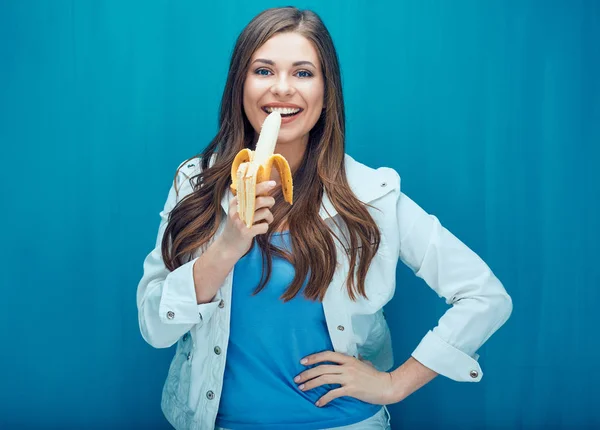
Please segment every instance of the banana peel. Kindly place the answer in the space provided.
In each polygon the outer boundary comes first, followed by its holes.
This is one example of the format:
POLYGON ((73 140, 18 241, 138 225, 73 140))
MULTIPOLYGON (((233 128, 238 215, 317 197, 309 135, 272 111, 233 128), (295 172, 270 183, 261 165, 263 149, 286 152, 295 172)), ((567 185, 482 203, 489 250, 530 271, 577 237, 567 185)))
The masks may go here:
POLYGON ((238 198, 238 213, 241 219, 249 229, 253 225, 255 209, 256 189, 257 183, 269 180, 274 165, 280 176, 284 199, 288 204, 293 204, 293 184, 291 171, 288 162, 282 155, 274 153, 281 123, 281 115, 277 112, 271 112, 263 122, 255 151, 246 148, 240 151, 234 159, 231 169, 231 190, 238 198))

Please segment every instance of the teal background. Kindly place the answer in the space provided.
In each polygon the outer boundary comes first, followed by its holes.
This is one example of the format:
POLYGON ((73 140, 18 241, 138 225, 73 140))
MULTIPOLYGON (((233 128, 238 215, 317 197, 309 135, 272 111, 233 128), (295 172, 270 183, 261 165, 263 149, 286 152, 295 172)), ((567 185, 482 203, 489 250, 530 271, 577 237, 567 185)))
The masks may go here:
MULTIPOLYGON (((393 428, 470 429, 571 429, 600 427, 598 400, 600 345, 598 331, 600 182, 598 177, 600 126, 600 1, 431 1, 407 0, 378 2, 308 1, 295 4, 317 10, 332 33, 342 64, 348 123, 347 152, 370 166, 391 166, 401 173, 404 191, 483 257, 501 279, 515 302, 512 317, 480 351, 484 377, 480 384, 459 383, 440 377, 401 403, 391 406, 393 428)), ((142 272, 142 261, 154 244, 161 211, 177 164, 201 150, 216 132, 217 113, 233 43, 244 25, 262 9, 285 4, 273 2, 127 1, 0 0, 0 161, 2 241, 0 260, 2 277, 0 428, 169 428, 159 409, 160 392, 174 350, 156 350, 144 343, 138 329, 135 291, 142 272)), ((427 330, 436 324, 446 305, 404 266, 399 265, 397 294, 386 310, 393 333, 397 364, 402 364, 427 330)))

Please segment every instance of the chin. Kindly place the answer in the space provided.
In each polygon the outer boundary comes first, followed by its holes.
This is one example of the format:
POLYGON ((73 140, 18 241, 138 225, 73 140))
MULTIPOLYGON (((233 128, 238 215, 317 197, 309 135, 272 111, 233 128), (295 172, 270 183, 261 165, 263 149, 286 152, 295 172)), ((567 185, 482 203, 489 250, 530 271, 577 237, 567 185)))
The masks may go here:
POLYGON ((277 142, 279 144, 285 144, 297 141, 302 138, 301 137, 305 135, 301 133, 288 133, 285 131, 280 131, 277 142))

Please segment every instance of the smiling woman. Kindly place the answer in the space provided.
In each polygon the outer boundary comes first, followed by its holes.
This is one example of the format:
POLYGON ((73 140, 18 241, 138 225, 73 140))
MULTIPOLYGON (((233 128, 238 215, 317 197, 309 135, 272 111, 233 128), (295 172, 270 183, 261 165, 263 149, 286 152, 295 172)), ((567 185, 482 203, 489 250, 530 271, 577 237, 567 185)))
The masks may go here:
MULTIPOLYGON (((319 55, 314 46, 307 38, 296 32, 277 33, 254 53, 244 87, 244 110, 250 122, 255 129, 259 129, 267 114, 273 110, 278 110, 283 118, 278 142, 284 152, 281 152, 284 157, 300 155, 304 152, 296 149, 292 152, 288 148, 306 148, 310 131, 321 115, 323 107, 324 89, 323 74, 320 65, 319 55)), ((298 166, 300 159, 290 160, 292 169, 298 166)))
POLYGON ((163 391, 162 408, 169 422, 177 429, 390 429, 390 418, 385 405, 398 402, 440 374, 457 381, 480 381, 482 374, 476 351, 510 316, 511 300, 500 282, 480 258, 401 191, 399 174, 390 168, 371 169, 345 154, 345 114, 338 58, 329 32, 315 13, 288 7, 265 10, 245 27, 236 42, 223 95, 217 135, 198 157, 187 159, 177 171, 163 211, 155 249, 147 256, 137 295, 140 329, 145 341, 158 348, 178 345, 163 391), (381 309, 394 295, 397 263, 400 259, 452 306, 426 335, 403 365, 391 372, 393 360, 390 333, 381 309), (265 117, 275 110, 283 116, 275 151, 286 158, 293 174, 294 205, 286 204, 277 185, 279 178, 257 184, 254 223, 248 227, 239 219, 237 199, 230 192, 231 165, 239 151, 255 148, 265 117))

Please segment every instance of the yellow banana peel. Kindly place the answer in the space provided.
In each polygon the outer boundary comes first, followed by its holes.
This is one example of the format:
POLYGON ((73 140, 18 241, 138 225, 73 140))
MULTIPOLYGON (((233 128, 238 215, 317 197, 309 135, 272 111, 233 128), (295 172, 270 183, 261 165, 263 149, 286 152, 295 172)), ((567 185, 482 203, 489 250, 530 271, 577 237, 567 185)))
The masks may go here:
POLYGON ((254 221, 256 190, 257 183, 269 180, 273 164, 280 175, 284 199, 288 204, 293 204, 293 186, 291 170, 287 161, 282 155, 274 153, 281 123, 281 115, 277 112, 271 112, 263 123, 255 151, 245 148, 236 155, 231 168, 231 189, 234 195, 238 195, 238 214, 247 227, 251 227, 254 221))

